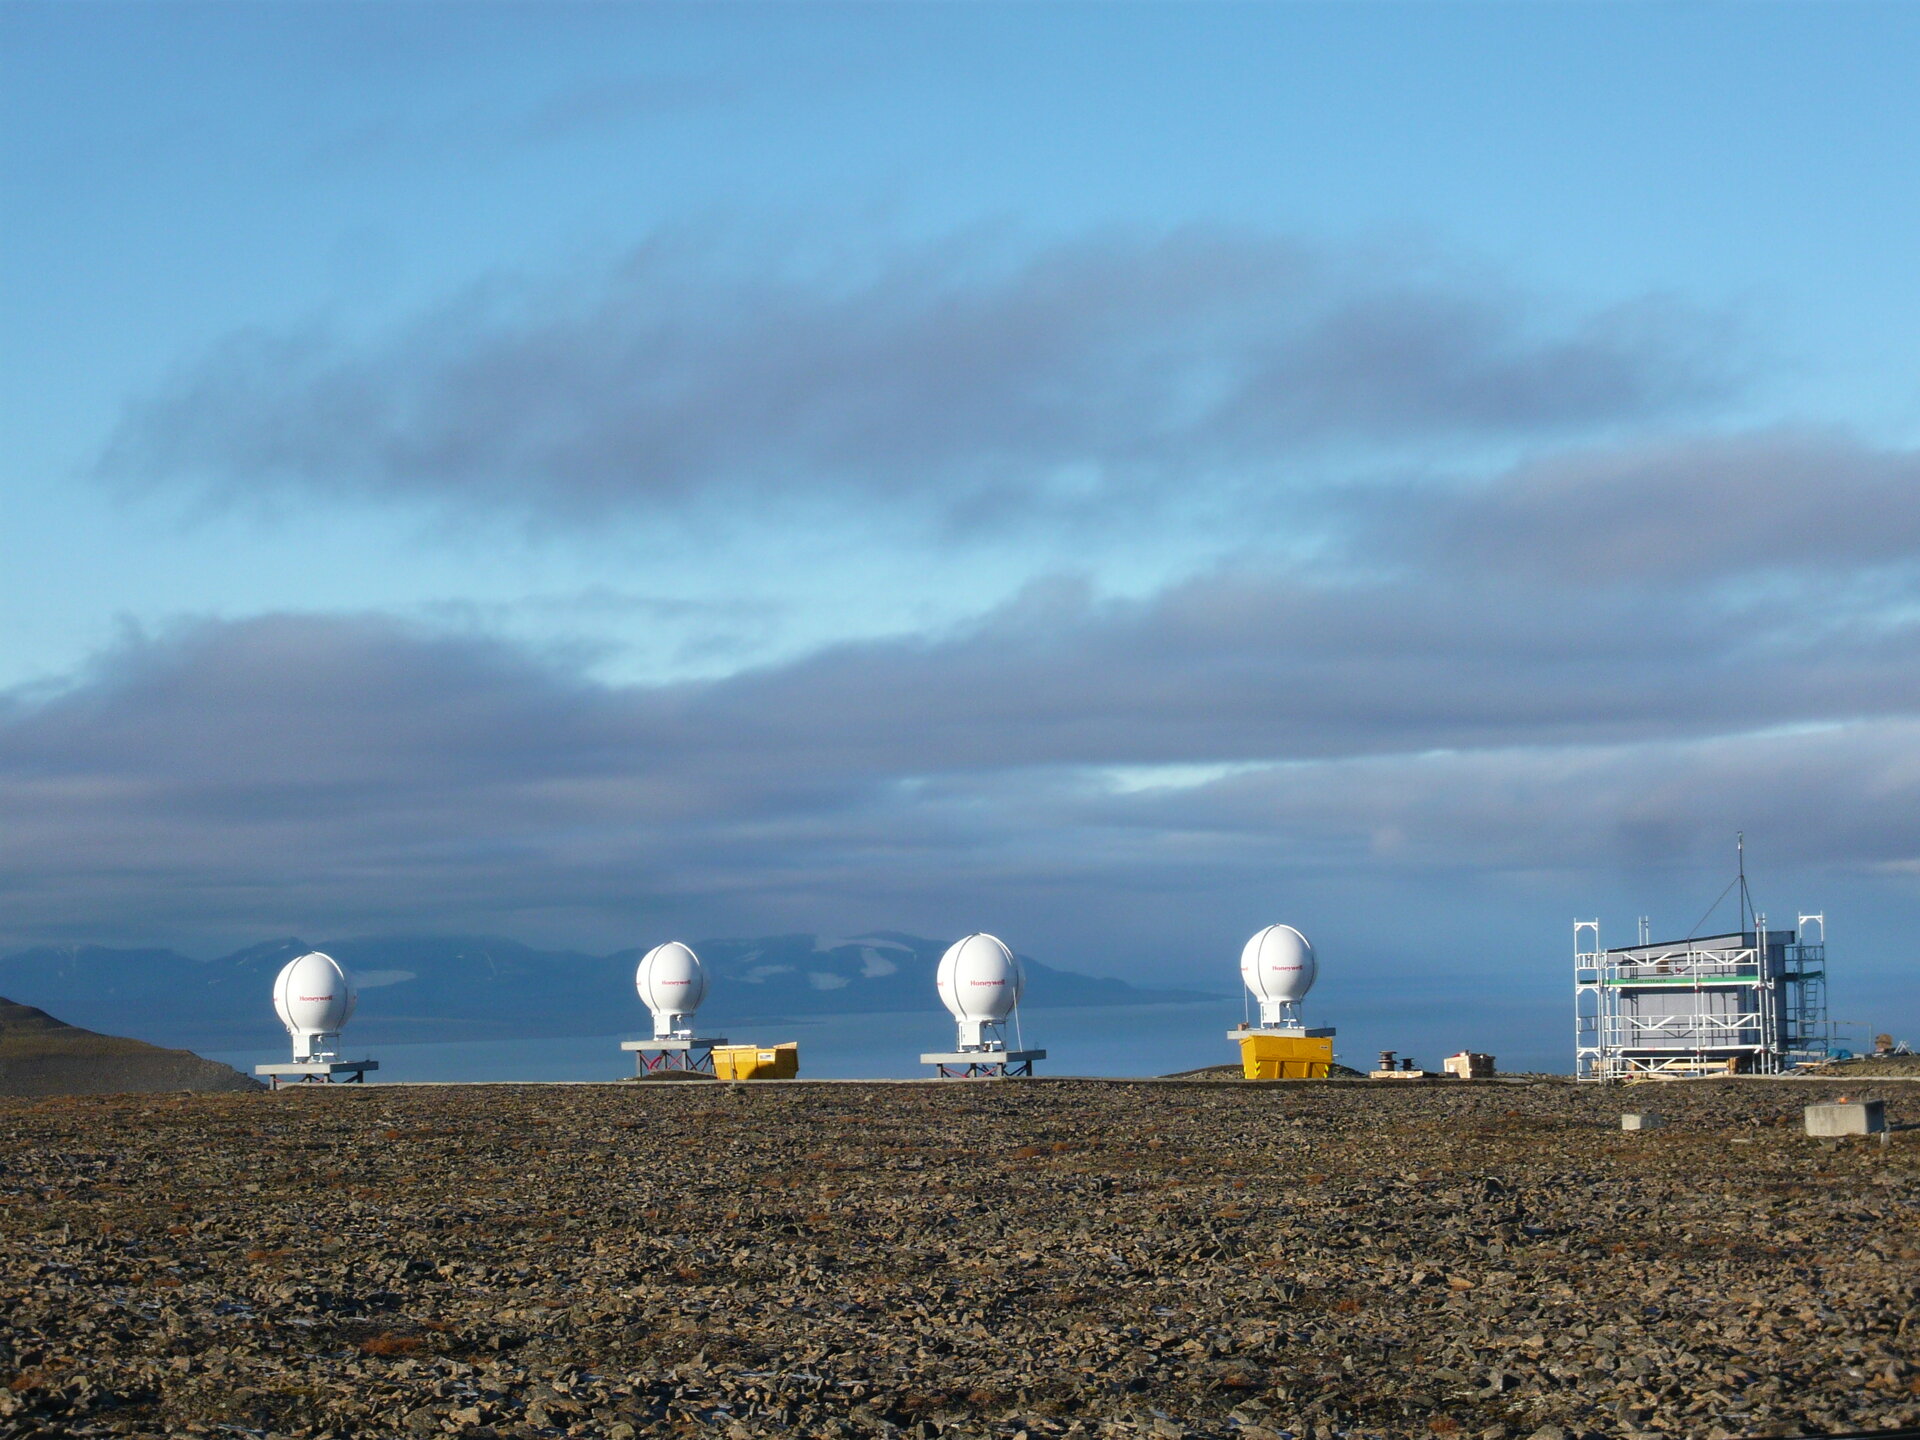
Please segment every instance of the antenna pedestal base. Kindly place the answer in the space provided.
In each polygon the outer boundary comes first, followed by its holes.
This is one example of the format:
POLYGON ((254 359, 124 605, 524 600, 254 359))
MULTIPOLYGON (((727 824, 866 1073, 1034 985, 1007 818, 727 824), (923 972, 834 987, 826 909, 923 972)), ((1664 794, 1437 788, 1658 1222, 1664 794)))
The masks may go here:
POLYGON ((938 1078, 1001 1078, 1032 1075, 1033 1062, 1047 1057, 1047 1051, 1043 1049, 1026 1050, 982 1050, 924 1053, 920 1057, 920 1063, 935 1066, 938 1078))
POLYGON ((634 1052, 637 1077, 670 1072, 713 1073, 712 1048, 729 1042, 723 1037, 689 1037, 655 1037, 647 1039, 621 1042, 621 1050, 634 1052))
POLYGON ((364 1083, 365 1072, 379 1069, 378 1062, 370 1060, 350 1061, 328 1060, 310 1060, 257 1065, 254 1073, 269 1078, 271 1088, 276 1090, 284 1084, 364 1083))

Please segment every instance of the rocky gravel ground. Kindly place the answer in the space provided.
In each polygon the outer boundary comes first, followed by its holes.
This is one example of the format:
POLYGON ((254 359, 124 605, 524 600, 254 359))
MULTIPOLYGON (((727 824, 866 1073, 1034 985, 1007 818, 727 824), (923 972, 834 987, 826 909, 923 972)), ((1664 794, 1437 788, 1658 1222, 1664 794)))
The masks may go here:
POLYGON ((1908 1054, 1885 1054, 1864 1056, 1824 1067, 1824 1074, 1840 1078, 1865 1079, 1896 1077, 1920 1077, 1920 1055, 1908 1054))
MULTIPOLYGON (((1799 1108, 1832 1086, 1737 1081, 1622 1090, 1536 1085, 1015 1083, 407 1087, 0 1101, 0 1435, 587 1436, 1004 1437, 1527 1437, 1796 1435, 1920 1424, 1920 1129, 1898 1129, 1890 1145, 1806 1139, 1799 1108), (1619 1112, 1660 1110, 1665 1129, 1623 1135, 1619 1112)), ((1853 1093, 1886 1097, 1896 1126, 1920 1123, 1920 1086, 1886 1082, 1853 1093)))

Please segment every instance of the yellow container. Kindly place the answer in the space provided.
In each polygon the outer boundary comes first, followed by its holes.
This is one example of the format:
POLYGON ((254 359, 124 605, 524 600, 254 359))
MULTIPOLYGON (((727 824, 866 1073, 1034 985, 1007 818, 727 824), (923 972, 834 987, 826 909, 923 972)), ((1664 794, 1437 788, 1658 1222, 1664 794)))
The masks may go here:
POLYGON ((1328 1077, 1333 1057, 1331 1038, 1264 1034, 1248 1034, 1240 1039, 1244 1074, 1246 1079, 1324 1079, 1328 1077))
POLYGON ((714 1073, 722 1080, 773 1079, 795 1078, 798 1071, 798 1055, 797 1042, 787 1042, 771 1046, 739 1045, 715 1046, 712 1051, 714 1073))

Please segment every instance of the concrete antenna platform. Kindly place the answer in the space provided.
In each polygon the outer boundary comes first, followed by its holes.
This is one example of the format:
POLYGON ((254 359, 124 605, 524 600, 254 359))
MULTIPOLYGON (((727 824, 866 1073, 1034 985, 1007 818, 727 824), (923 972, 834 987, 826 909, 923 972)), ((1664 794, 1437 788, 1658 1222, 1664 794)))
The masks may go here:
POLYGON ((1805 1133, 1810 1136, 1824 1138, 1876 1134, 1881 1135, 1883 1144, 1888 1133, 1884 1100, 1851 1101, 1843 1096, 1838 1102, 1810 1105, 1804 1108, 1805 1133))

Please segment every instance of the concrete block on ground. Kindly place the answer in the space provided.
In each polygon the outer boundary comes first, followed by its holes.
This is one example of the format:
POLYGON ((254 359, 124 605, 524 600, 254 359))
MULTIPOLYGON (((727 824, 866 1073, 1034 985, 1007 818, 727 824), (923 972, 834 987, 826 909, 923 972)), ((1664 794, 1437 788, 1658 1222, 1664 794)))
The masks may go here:
POLYGON ((1637 1113, 1622 1113, 1621 1118, 1621 1130, 1626 1131, 1641 1131, 1661 1128, 1664 1123, 1658 1114, 1647 1112, 1637 1113))
POLYGON ((1883 1100, 1812 1105, 1805 1107, 1805 1131, 1809 1136, 1832 1137, 1885 1133, 1887 1129, 1883 1100))

